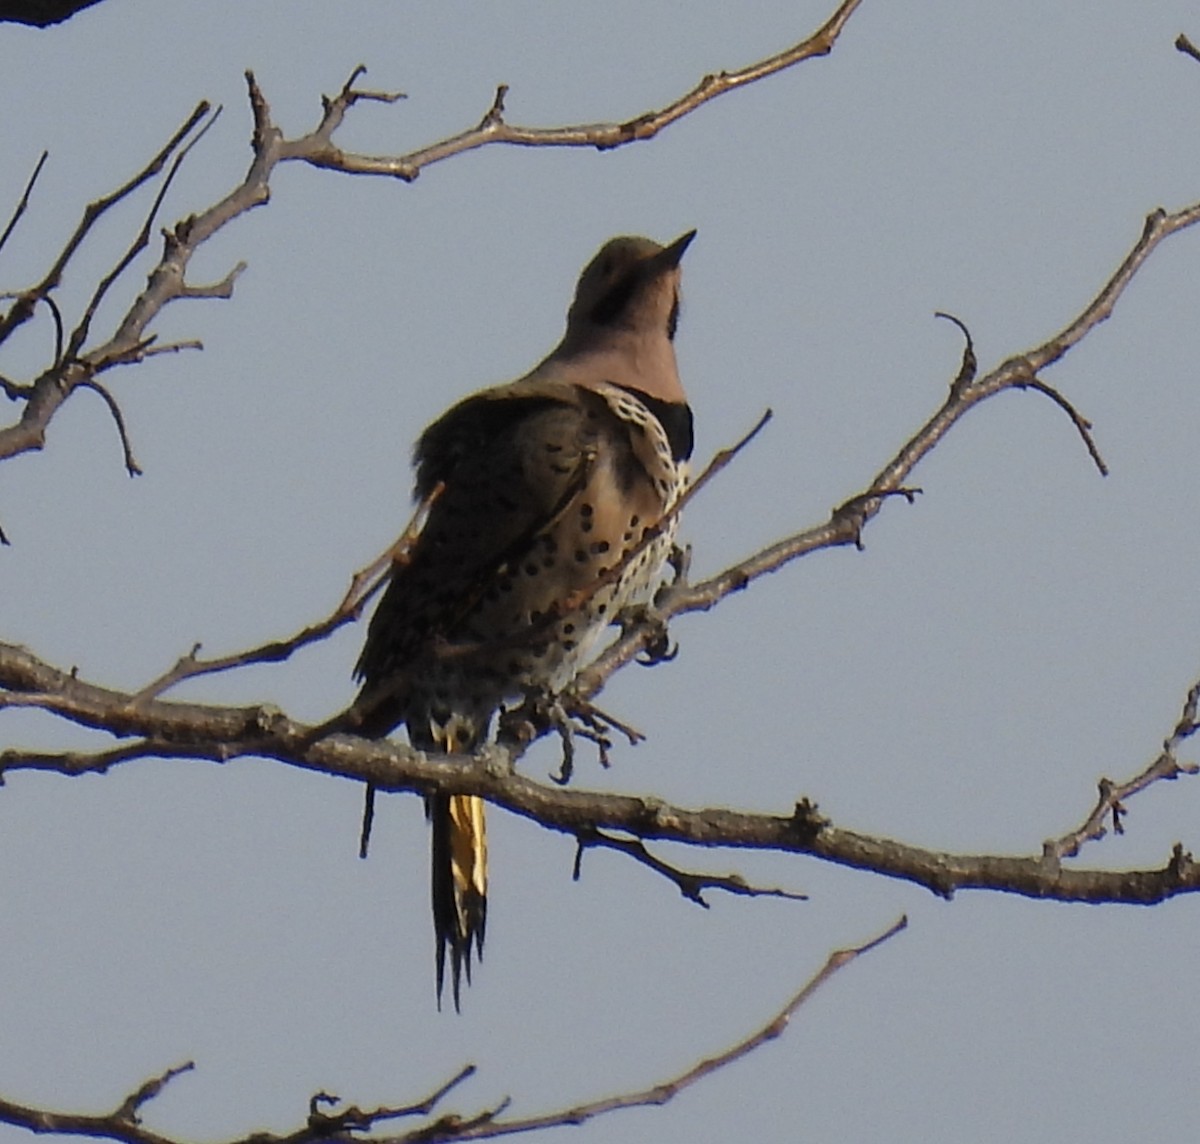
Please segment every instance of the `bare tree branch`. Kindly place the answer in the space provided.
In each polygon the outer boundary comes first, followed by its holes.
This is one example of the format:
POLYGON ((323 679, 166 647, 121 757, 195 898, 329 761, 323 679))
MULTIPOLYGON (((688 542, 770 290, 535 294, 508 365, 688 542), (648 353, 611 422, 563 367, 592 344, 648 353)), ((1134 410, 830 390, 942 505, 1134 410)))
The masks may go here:
POLYGON ((1059 360, 1085 336, 1111 315, 1123 291, 1158 244, 1171 235, 1200 221, 1200 202, 1171 213, 1156 209, 1147 218, 1140 237, 1104 287, 1067 326, 1047 341, 1010 358, 982 377, 974 377, 974 356, 969 337, 962 364, 944 403, 886 464, 864 490, 835 509, 827 522, 786 537, 699 583, 678 582, 662 593, 656 601, 657 625, 631 627, 576 678, 575 689, 585 699, 598 693, 613 673, 638 656, 659 637, 662 622, 681 614, 708 610, 730 594, 745 589, 752 581, 810 553, 833 547, 860 544, 863 530, 889 496, 902 495, 911 500, 913 491, 904 484, 918 464, 972 408, 1007 390, 1032 388, 1049 397, 1070 416, 1100 473, 1107 471, 1090 434, 1091 427, 1067 399, 1037 375, 1059 360))
POLYGON ((861 0, 844 0, 823 26, 810 36, 782 52, 738 70, 705 75, 694 88, 667 106, 619 123, 604 123, 547 128, 510 125, 504 118, 507 85, 500 84, 491 105, 474 128, 401 156, 383 157, 346 153, 333 146, 329 138, 341 121, 345 108, 360 99, 391 101, 399 96, 380 93, 352 91, 352 85, 365 68, 358 69, 336 100, 326 102, 326 115, 320 127, 311 135, 284 145, 286 158, 348 173, 394 177, 411 183, 425 167, 465 152, 495 143, 533 147, 585 147, 608 151, 631 143, 652 139, 662 130, 718 96, 763 79, 812 58, 828 55, 861 0))
POLYGON ((44 446, 46 428, 63 403, 87 380, 116 365, 143 361, 153 340, 147 327, 166 305, 178 298, 229 297, 236 273, 212 287, 190 285, 185 278, 195 251, 225 225, 268 200, 270 178, 280 162, 295 161, 352 174, 382 175, 412 181, 425 166, 492 143, 558 147, 589 146, 603 151, 648 138, 720 95, 759 80, 814 57, 828 54, 861 0, 843 0, 828 21, 811 36, 785 51, 739 70, 706 76, 695 88, 661 110, 646 113, 624 123, 544 128, 514 127, 503 116, 504 86, 477 127, 403 156, 373 157, 343 152, 331 139, 350 108, 362 101, 393 103, 402 95, 355 88, 366 69, 358 66, 336 96, 324 98, 322 117, 313 132, 289 141, 272 122, 269 105, 251 72, 246 76, 253 121, 253 159, 243 181, 208 209, 184 219, 164 234, 164 248, 146 283, 111 337, 84 353, 82 349, 100 299, 148 242, 148 229, 181 162, 218 113, 192 133, 210 111, 203 102, 154 159, 122 188, 88 206, 80 223, 41 282, 20 293, 6 314, 0 317, 0 343, 33 315, 37 301, 47 300, 60 281, 63 270, 102 213, 157 174, 175 157, 140 236, 100 285, 56 363, 28 385, 6 384, 6 395, 26 402, 18 422, 0 430, 0 460, 44 446))
POLYGON ((907 921, 903 917, 882 934, 861 946, 839 950, 832 953, 821 970, 766 1023, 748 1037, 666 1081, 637 1092, 601 1099, 545 1115, 502 1121, 490 1118, 456 1131, 453 1123, 431 1125, 429 1134, 409 1136, 408 1140, 453 1141, 485 1139, 565 1125, 578 1125, 602 1115, 622 1109, 666 1104, 681 1092, 730 1064, 742 1059, 769 1041, 781 1036, 795 1014, 821 986, 852 961, 891 939, 905 928, 907 921))
POLYGON ((6 770, 39 770, 70 776, 81 774, 103 774, 112 766, 122 762, 138 759, 169 757, 178 751, 177 745, 165 740, 144 739, 98 752, 34 752, 11 748, 0 752, 0 779, 6 770))
POLYGON ((194 1061, 187 1061, 181 1065, 171 1067, 158 1076, 149 1079, 123 1100, 121 1104, 113 1115, 119 1119, 133 1123, 137 1123, 142 1106, 159 1095, 168 1083, 180 1075, 192 1071, 195 1067, 194 1061))
MULTIPOLYGON (((430 755, 390 741, 365 740, 344 734, 326 737, 269 706, 235 708, 154 700, 99 687, 44 663, 23 648, 0 643, 0 706, 43 709, 83 726, 157 743, 162 756, 217 761, 244 756, 268 757, 292 766, 372 784, 381 790, 476 795, 547 827, 576 837, 585 832, 612 831, 706 847, 727 847, 799 853, 919 884, 946 898, 963 889, 986 889, 1042 899, 1147 904, 1200 889, 1200 865, 1179 847, 1162 868, 1130 871, 1068 869, 1040 854, 1029 857, 948 854, 845 830, 818 816, 814 805, 802 799, 788 815, 753 814, 720 808, 686 809, 651 798, 583 791, 537 783, 513 771, 521 749, 489 746, 474 756, 430 755)), ((121 758, 116 751, 87 755, 71 755, 68 773, 73 775, 108 769, 143 754, 140 748, 121 758)), ((55 756, 6 753, 2 770, 52 769, 55 756)))
POLYGON ((107 211, 157 175, 195 127, 209 113, 209 104, 202 100, 183 124, 151 161, 124 184, 109 194, 88 204, 78 224, 49 270, 39 283, 23 292, 18 301, 0 321, 0 343, 7 339, 15 328, 29 319, 37 301, 43 298, 59 285, 63 272, 96 223, 107 211))
MULTIPOLYGON (((410 1131, 386 1137, 390 1144, 426 1144, 487 1139, 579 1124, 622 1109, 665 1104, 682 1092, 783 1034, 797 1012, 820 987, 851 962, 892 939, 908 925, 903 916, 883 933, 862 945, 832 952, 823 966, 779 1011, 750 1035, 664 1081, 641 1090, 581 1103, 570 1107, 528 1117, 501 1119, 510 1102, 506 1099, 496 1107, 468 1116, 450 1112, 410 1131)), ((178 1074, 192 1069, 191 1062, 144 1083, 111 1113, 97 1117, 35 1109, 0 1099, 0 1121, 36 1132, 52 1132, 118 1141, 122 1144, 178 1144, 173 1140, 143 1128, 137 1115, 141 1107, 178 1074)), ((476 1072, 469 1064, 426 1097, 409 1105, 363 1110, 352 1106, 341 1111, 325 1112, 324 1107, 338 1102, 338 1098, 322 1092, 311 1098, 306 1125, 286 1134, 258 1132, 232 1140, 227 1144, 314 1144, 318 1141, 358 1139, 348 1134, 368 1131, 387 1121, 413 1116, 429 1116, 453 1089, 476 1072)))

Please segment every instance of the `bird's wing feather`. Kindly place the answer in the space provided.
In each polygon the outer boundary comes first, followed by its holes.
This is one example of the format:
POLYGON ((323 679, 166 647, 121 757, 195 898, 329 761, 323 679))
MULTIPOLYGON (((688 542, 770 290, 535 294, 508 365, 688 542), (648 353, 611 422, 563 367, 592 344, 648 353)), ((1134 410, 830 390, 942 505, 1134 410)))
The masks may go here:
POLYGON ((431 509, 408 563, 396 568, 370 626, 356 674, 369 681, 398 671, 434 637, 454 640, 457 627, 485 590, 526 552, 538 534, 555 520, 586 482, 598 432, 588 396, 570 385, 556 393, 524 392, 513 386, 485 392, 458 404, 425 432, 417 446, 417 494, 424 497, 440 481, 445 486, 431 509))

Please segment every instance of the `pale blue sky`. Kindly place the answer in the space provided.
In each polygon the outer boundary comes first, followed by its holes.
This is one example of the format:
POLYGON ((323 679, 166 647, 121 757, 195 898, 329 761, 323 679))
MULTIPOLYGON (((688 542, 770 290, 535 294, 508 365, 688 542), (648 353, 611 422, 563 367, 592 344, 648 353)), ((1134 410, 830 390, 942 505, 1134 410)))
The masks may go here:
MULTIPOLYGON (((865 1, 832 56, 719 100, 651 142, 614 153, 488 149, 428 169, 413 186, 292 167, 278 173, 270 206, 230 226, 196 261, 201 279, 247 261, 233 301, 176 303, 155 328, 207 348, 110 375, 146 475, 131 482, 101 402, 80 393, 53 424, 45 452, 0 465, 0 637, 118 688, 143 685, 198 639, 214 654, 284 635, 323 613, 407 519, 409 444, 435 414, 468 390, 522 373, 557 340, 577 270, 606 237, 628 231, 666 240, 694 226, 678 347, 704 458, 774 408, 763 438, 691 507, 683 529, 703 573, 819 519, 864 484, 939 402, 958 365, 959 335, 932 312, 949 309, 970 324, 984 369, 1046 337, 1080 310, 1134 242, 1148 210, 1200 200, 1200 67, 1171 48, 1181 30, 1200 40, 1200 12, 1189 2, 865 1)), ((786 856, 664 851, 680 862, 808 891, 809 903, 713 898, 706 912, 619 855, 590 854, 575 885, 570 842, 496 811, 487 957, 459 1016, 434 1011, 425 827, 418 798, 383 799, 370 862, 355 858, 361 790, 351 784, 247 759, 227 765, 146 761, 86 780, 16 774, 0 796, 0 1095, 42 1105, 99 1112, 168 1064, 199 1062, 146 1111, 151 1126, 197 1140, 298 1125, 311 1092, 327 1088, 364 1107, 416 1098, 471 1060, 481 1071, 453 1104, 467 1113, 505 1094, 529 1113, 664 1079, 761 1024, 837 947, 865 940, 907 911, 909 932, 836 978, 780 1040, 660 1109, 617 1114, 569 1133, 574 1141, 1004 1141, 1190 1139, 1200 1115, 1195 1083, 1197 902, 1088 909, 968 892, 949 904, 909 886, 786 856)), ((650 735, 605 773, 581 761, 580 784, 780 813, 807 795, 840 825, 938 849, 1028 854, 1084 817, 1100 775, 1128 776, 1155 754, 1200 666, 1196 533, 1200 232, 1178 235, 1157 252, 1109 322, 1048 376, 1091 418, 1112 476, 1100 479, 1066 418, 1040 396, 1010 393, 972 413, 915 476, 925 496, 889 506, 866 534, 866 551, 817 554, 672 629, 682 651, 672 665, 622 674, 604 703, 650 735)), ((705 72, 740 66, 800 39, 826 18, 833 3, 552 4, 108 0, 52 32, 0 26, 0 87, 6 98, 0 216, 44 147, 52 154, 25 222, 0 261, 0 290, 37 276, 87 201, 123 182, 204 97, 226 107, 167 200, 171 220, 224 194, 250 158, 243 69, 253 67, 283 129, 304 132, 356 63, 406 102, 354 109, 338 141, 372 153, 403 152, 476 123, 504 81, 512 121, 540 125, 624 118, 670 101, 705 72)), ((347 700, 361 632, 352 630, 286 664, 200 681, 178 693, 214 701, 272 701, 300 719, 324 718, 347 700)), ((1161 866, 1176 839, 1196 847, 1200 785, 1165 785, 1133 800, 1127 834, 1088 848, 1086 863, 1161 866)), ((73 314, 137 228, 145 197, 107 218, 66 281, 59 303, 73 314)), ((92 740, 45 717, 4 713, 0 743, 59 747, 92 740)), ((53 332, 42 321, 3 349, 0 372, 22 378, 44 367, 53 332)), ((523 764, 536 777, 555 763, 545 750, 523 764)))

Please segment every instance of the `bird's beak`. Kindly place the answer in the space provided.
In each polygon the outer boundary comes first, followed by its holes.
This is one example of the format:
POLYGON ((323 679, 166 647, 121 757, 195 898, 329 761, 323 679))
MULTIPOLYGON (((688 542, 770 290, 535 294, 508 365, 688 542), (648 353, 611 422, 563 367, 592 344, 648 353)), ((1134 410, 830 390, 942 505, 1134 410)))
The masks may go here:
POLYGON ((698 232, 694 229, 682 235, 652 257, 651 261, 656 269, 666 270, 673 269, 678 266, 686 250, 698 232))

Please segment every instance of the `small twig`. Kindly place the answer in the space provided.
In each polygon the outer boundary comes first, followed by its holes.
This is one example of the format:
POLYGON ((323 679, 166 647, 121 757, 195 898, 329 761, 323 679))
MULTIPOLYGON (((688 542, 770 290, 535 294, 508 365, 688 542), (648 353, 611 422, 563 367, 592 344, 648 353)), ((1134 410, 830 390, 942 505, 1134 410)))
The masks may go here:
POLYGON ((1175 42, 1176 49, 1200 62, 1200 50, 1190 40, 1186 35, 1181 33, 1175 42))
POLYGON ((62 362, 64 353, 65 325, 61 311, 52 295, 46 293, 41 299, 50 311, 55 327, 55 346, 54 361, 56 365, 62 362))
POLYGON ((4 375, 0 375, 0 390, 10 401, 27 400, 34 392, 34 386, 16 382, 4 375))
POLYGON ((204 285, 187 284, 182 287, 178 296, 182 299, 228 299, 232 297, 236 281, 247 268, 247 262, 239 261, 223 278, 215 282, 204 285))
POLYGON ((267 642, 256 647, 227 655, 206 660, 199 658, 200 643, 194 644, 191 651, 181 656, 170 669, 149 683, 132 697, 132 703, 137 706, 157 697, 185 680, 204 675, 217 673, 257 663, 280 662, 285 660, 301 647, 328 637, 336 629, 357 616, 335 612, 320 621, 307 626, 289 638, 267 642))
POLYGON ((147 1080, 125 1099, 111 1115, 114 1120, 136 1124, 140 1122, 139 1112, 142 1106, 160 1094, 167 1084, 177 1077, 195 1069, 195 1061, 187 1061, 180 1065, 169 1068, 160 1075, 147 1080))
POLYGON ((2 249, 14 230, 18 222, 28 207, 31 193, 39 177, 48 158, 49 152, 44 150, 38 160, 9 221, 0 236, 0 249, 2 249))
POLYGON ((346 1131, 366 1131, 383 1121, 415 1116, 429 1116, 441 1101, 455 1088, 476 1073, 476 1066, 467 1063, 452 1077, 423 1098, 407 1105, 391 1107, 386 1106, 365 1110, 352 1106, 337 1112, 324 1112, 321 1107, 340 1103, 340 1097, 323 1092, 316 1094, 309 1101, 308 1127, 318 1131, 322 1137, 346 1131))
POLYGON ((463 1117, 458 1114, 447 1114, 426 1126, 409 1133, 397 1140, 394 1144, 437 1144, 454 1141, 485 1138, 496 1135, 507 1135, 515 1131, 524 1131, 520 1128, 512 1129, 497 1125, 497 1118, 511 1105, 511 1098, 505 1097, 494 1106, 483 1110, 470 1117, 463 1117), (499 1131, 489 1131, 494 1127, 499 1127, 499 1131))
MULTIPOLYGON (((361 89, 355 88, 355 83, 369 72, 367 66, 361 63, 355 66, 340 92, 339 99, 343 101, 347 108, 360 101, 390 104, 408 98, 404 92, 361 89)), ((323 102, 328 103, 327 98, 323 102)))
POLYGON ((1048 397, 1068 415, 1084 443, 1097 469, 1102 476, 1109 476, 1109 469, 1100 454, 1091 433, 1092 423, 1083 417, 1065 397, 1054 388, 1034 376, 1028 380, 1015 382, 1012 388, 1023 389, 1032 389, 1048 397))
POLYGON ((968 328, 959 318, 947 312, 937 310, 933 316, 949 321, 958 327, 964 338, 965 342, 959 371, 951 385, 951 393, 955 394, 973 381, 977 373, 978 362, 974 349, 972 337, 968 328))
POLYGON ((414 543, 420 534, 431 508, 445 492, 445 481, 438 481, 420 503, 404 530, 393 544, 368 565, 353 575, 348 591, 338 606, 338 611, 361 611, 362 606, 378 589, 380 576, 408 563, 414 543))
POLYGON ((835 508, 831 516, 831 520, 848 522, 853 529, 853 544, 857 551, 865 551, 865 546, 862 538, 864 525, 876 512, 885 499, 893 497, 903 498, 907 504, 912 505, 918 495, 922 495, 924 491, 921 487, 902 486, 894 489, 869 489, 850 498, 835 508))
POLYGON ((360 829, 359 852, 359 858, 364 860, 368 857, 370 841, 372 833, 376 807, 377 789, 373 783, 367 783, 365 791, 363 809, 360 829))
POLYGON ((667 516, 677 516, 683 509, 714 477, 731 463, 758 435, 774 416, 772 409, 767 407, 751 429, 732 445, 719 450, 711 459, 700 475, 688 487, 667 516))
POLYGON ((87 388, 98 394, 105 402, 117 428, 124 455, 124 464, 127 472, 131 477, 141 475, 142 471, 134 456, 123 415, 116 400, 108 389, 94 378, 88 378, 78 383, 81 388, 87 388))
POLYGON ((501 83, 497 87, 493 103, 480 122, 478 129, 483 130, 494 125, 502 124, 506 97, 509 90, 509 85, 501 83))
POLYGON ((1164 742, 1162 752, 1141 772, 1123 783, 1116 783, 1106 778, 1099 779, 1097 802, 1081 825, 1058 839, 1047 840, 1043 846, 1043 859, 1056 869, 1063 858, 1075 857, 1087 842, 1103 838, 1107 832, 1105 822, 1111 820, 1114 833, 1124 833, 1125 801, 1156 782, 1173 780, 1183 775, 1200 775, 1200 764, 1179 762, 1175 754, 1184 741, 1200 729, 1197 719, 1197 712, 1200 705, 1200 680, 1187 693, 1179 719, 1171 735, 1164 742))
POLYGON ((153 335, 128 348, 106 355, 104 359, 93 366, 89 365, 89 370, 97 375, 123 365, 134 364, 158 355, 179 353, 186 350, 203 350, 203 345, 201 341, 193 339, 170 343, 158 343, 153 335))
POLYGON ((634 560, 656 539, 662 534, 672 521, 678 517, 689 503, 755 439, 773 417, 773 411, 768 407, 749 431, 732 445, 717 451, 696 480, 690 483, 684 492, 653 526, 645 530, 638 544, 629 551, 620 565, 575 595, 584 597, 576 602, 574 597, 563 606, 563 611, 573 611, 607 583, 618 578, 625 565, 634 560))
MULTIPOLYGON (((406 93, 356 89, 353 85, 368 71, 364 64, 355 67, 337 95, 333 97, 322 96, 322 117, 316 128, 307 135, 294 140, 278 140, 277 161, 302 160, 320 168, 339 170, 353 174, 390 174, 407 181, 416 178, 416 172, 407 170, 401 160, 386 170, 381 169, 394 161, 376 160, 381 166, 370 170, 360 169, 357 164, 343 165, 343 151, 332 143, 332 137, 342 124, 349 109, 361 101, 390 104, 406 98, 406 93)), ((256 122, 255 141, 256 152, 265 153, 269 150, 269 139, 272 132, 266 102, 252 72, 246 72, 256 122)))
POLYGON ((727 875, 705 874, 682 870, 653 855, 639 838, 617 838, 598 830, 589 829, 576 833, 577 848, 573 869, 573 880, 580 880, 583 854, 586 849, 595 848, 613 849, 630 857, 671 881, 685 898, 707 909, 710 904, 702 897, 705 889, 720 889, 735 895, 751 897, 773 897, 791 900, 808 900, 808 895, 778 888, 763 888, 749 885, 741 875, 733 873, 727 875))
POLYGON ((149 339, 139 350, 139 358, 146 358, 166 354, 176 354, 188 350, 203 350, 203 343, 196 339, 189 339, 171 343, 153 343, 153 339, 149 339))
POLYGON ((106 772, 110 767, 132 760, 146 758, 160 758, 171 754, 176 745, 162 739, 140 739, 134 742, 93 753, 72 751, 57 753, 30 752, 12 748, 0 752, 0 781, 7 769, 38 770, 68 775, 97 774, 106 772))
MULTIPOLYGON (((37 301, 41 301, 50 310, 55 329, 55 343, 53 360, 56 366, 61 362, 64 348, 64 323, 60 309, 50 293, 39 297, 33 292, 26 292, 0 294, 0 298, 14 299, 19 307, 27 307, 31 314, 37 301)), ((7 395, 12 399, 29 400, 37 393, 36 384, 19 386, 8 383, 5 387, 7 395)))

